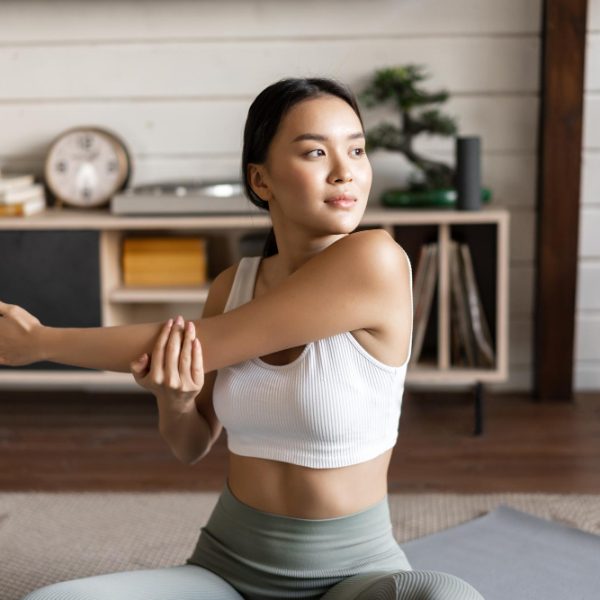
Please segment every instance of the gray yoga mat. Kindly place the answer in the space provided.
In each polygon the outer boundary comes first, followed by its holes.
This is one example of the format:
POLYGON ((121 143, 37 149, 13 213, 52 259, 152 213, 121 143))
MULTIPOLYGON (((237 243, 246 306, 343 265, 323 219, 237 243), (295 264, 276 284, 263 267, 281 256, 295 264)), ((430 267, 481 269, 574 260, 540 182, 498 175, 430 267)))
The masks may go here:
POLYGON ((496 509, 481 517, 436 533, 403 543, 402 546, 414 570, 435 570, 455 574, 470 583, 488 600, 597 600, 600 596, 600 536, 522 512, 501 504, 496 509))

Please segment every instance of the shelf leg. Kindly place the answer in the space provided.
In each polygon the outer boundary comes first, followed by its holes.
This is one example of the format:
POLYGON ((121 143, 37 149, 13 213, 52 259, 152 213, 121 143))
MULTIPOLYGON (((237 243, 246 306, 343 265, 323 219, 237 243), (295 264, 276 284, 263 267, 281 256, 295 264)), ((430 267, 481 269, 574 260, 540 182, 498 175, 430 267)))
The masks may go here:
POLYGON ((474 392, 474 410, 475 424, 474 435, 481 435, 483 432, 484 408, 484 390, 482 382, 476 382, 474 392))

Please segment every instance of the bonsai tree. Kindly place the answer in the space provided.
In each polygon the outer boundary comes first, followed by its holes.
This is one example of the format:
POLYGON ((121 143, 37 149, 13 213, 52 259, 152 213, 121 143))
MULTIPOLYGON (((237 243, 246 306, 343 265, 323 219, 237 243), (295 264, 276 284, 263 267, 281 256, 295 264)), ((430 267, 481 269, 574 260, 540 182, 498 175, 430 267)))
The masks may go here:
POLYGON ((427 78, 423 66, 410 64, 403 66, 380 69, 376 73, 372 81, 358 97, 369 107, 384 103, 391 100, 399 111, 401 119, 400 127, 387 121, 366 132, 366 150, 382 148, 403 153, 406 157, 417 169, 417 176, 411 175, 409 191, 427 191, 454 187, 454 169, 444 163, 428 159, 413 150, 413 139, 420 134, 448 136, 456 134, 457 128, 455 120, 441 112, 436 108, 425 109, 424 107, 445 102, 450 95, 445 91, 428 92, 418 86, 419 82, 427 78))

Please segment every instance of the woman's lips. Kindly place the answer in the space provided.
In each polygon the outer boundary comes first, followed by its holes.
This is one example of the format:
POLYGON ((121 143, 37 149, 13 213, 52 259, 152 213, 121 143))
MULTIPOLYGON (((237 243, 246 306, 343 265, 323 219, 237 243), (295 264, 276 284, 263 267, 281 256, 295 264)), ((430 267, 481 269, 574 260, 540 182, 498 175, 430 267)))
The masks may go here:
POLYGON ((348 207, 353 206, 356 202, 356 198, 352 196, 344 195, 338 196, 333 196, 325 200, 325 202, 334 206, 341 207, 348 207))

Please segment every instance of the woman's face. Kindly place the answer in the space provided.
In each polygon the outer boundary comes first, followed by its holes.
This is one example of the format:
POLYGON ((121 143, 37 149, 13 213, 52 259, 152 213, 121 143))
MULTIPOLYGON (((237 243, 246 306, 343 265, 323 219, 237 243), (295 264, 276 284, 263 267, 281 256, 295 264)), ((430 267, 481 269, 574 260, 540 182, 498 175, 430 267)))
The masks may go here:
POLYGON ((326 95, 298 102, 285 114, 271 143, 265 163, 251 167, 250 181, 259 196, 270 203, 270 213, 274 226, 285 229, 299 227, 311 235, 332 235, 352 232, 358 225, 365 210, 372 181, 372 169, 365 152, 365 140, 360 120, 350 105, 336 96, 326 95), (355 198, 350 206, 340 206, 326 201, 331 197, 345 195, 355 198))

